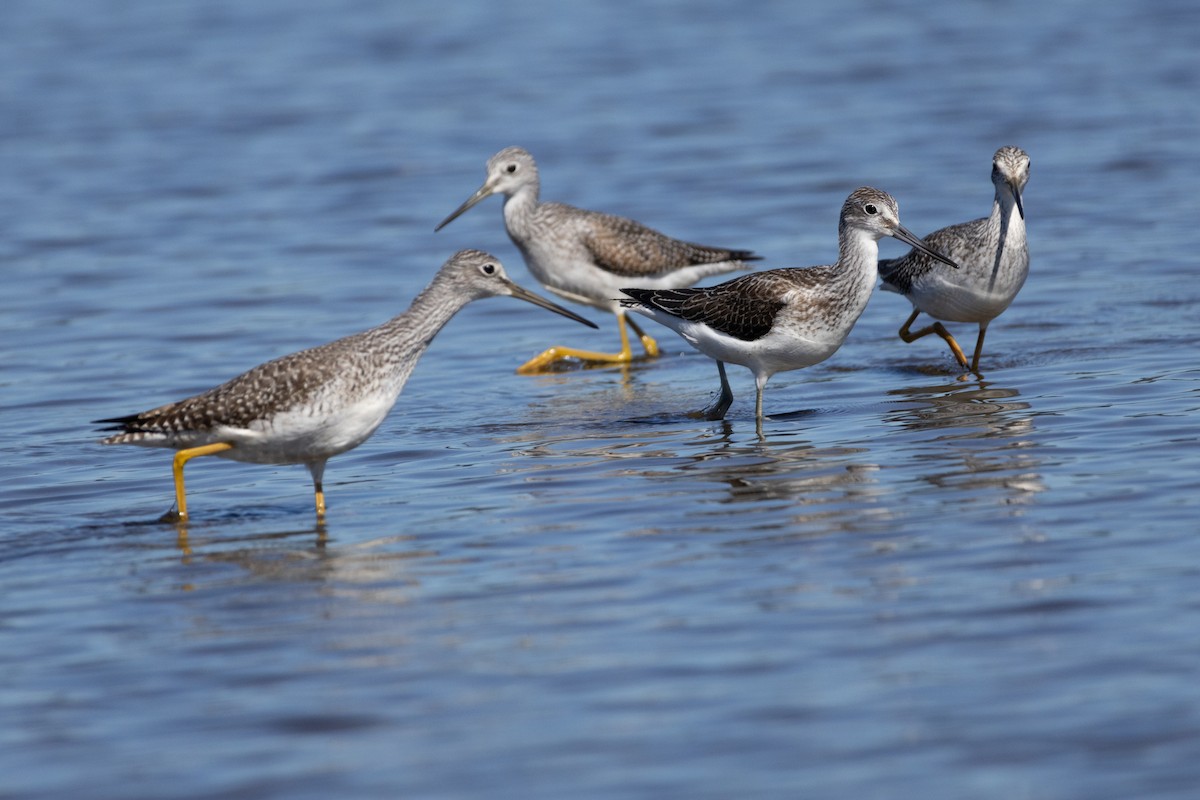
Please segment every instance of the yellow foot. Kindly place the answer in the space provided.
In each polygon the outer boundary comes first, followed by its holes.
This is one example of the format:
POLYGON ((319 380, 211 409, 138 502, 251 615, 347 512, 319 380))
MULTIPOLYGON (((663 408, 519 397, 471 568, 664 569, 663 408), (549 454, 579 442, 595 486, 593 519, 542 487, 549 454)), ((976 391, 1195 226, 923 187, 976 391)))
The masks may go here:
POLYGON ((626 328, 630 329, 639 337, 648 358, 658 357, 660 351, 655 340, 644 332, 641 328, 633 319, 621 314, 618 319, 623 351, 630 352, 628 336, 626 328))
POLYGON ((517 373, 526 375, 537 374, 548 371, 550 366, 559 361, 570 358, 574 358, 590 363, 625 364, 632 362, 631 352, 625 352, 612 354, 581 350, 564 347, 552 347, 528 361, 517 369, 517 373))
POLYGON ((934 327, 942 329, 938 332, 946 342, 950 348, 954 357, 960 366, 965 369, 969 369, 969 363, 960 347, 949 332, 938 322, 934 327))

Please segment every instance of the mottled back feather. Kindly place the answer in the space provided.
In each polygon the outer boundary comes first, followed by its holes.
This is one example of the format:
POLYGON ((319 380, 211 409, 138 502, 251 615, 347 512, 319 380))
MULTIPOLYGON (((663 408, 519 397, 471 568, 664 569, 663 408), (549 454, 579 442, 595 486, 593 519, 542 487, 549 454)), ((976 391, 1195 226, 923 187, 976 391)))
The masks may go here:
POLYGON ((219 426, 245 428, 255 421, 268 419, 275 413, 293 407, 306 405, 317 391, 334 380, 345 367, 345 360, 356 357, 348 338, 287 355, 260 365, 216 387, 191 397, 136 414, 96 422, 112 424, 107 430, 129 433, 175 433, 210 430, 219 426))
POLYGON ((598 266, 616 275, 632 277, 641 277, 672 271, 686 266, 734 261, 757 260, 761 258, 748 251, 712 247, 674 239, 631 219, 598 212, 587 212, 591 226, 582 241, 598 266))
POLYGON ((709 287, 670 290, 622 289, 634 300, 621 302, 626 308, 638 303, 689 321, 699 323, 744 341, 753 341, 766 335, 771 329, 777 315, 785 306, 784 295, 793 290, 813 292, 815 300, 821 296, 820 288, 828 282, 828 266, 804 269, 781 269, 749 274, 709 287))

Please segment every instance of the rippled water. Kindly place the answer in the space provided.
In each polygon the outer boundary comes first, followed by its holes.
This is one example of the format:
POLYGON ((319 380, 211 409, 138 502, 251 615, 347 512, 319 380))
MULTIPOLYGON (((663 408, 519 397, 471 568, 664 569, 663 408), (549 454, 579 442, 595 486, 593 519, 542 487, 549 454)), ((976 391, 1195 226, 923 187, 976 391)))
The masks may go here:
POLYGON ((0 798, 393 797, 1192 797, 1200 777, 1200 543, 1200 377, 1195 249, 1200 14, 1194 4, 985 3, 653 4, 350 2, 77 3, 15 0, 0 27, 0 260, 8 288, 0 297, 0 509, 0 798), (616 347, 610 319, 597 334, 507 299, 473 304, 441 333, 376 437, 328 467, 329 524, 315 529, 306 471, 200 459, 188 468, 192 522, 185 534, 155 520, 172 502, 168 453, 97 446, 89 420, 137 411, 208 387, 268 358, 370 326, 400 311, 453 250, 489 249, 532 286, 491 199, 436 236, 431 228, 481 183, 485 158, 504 145, 522 144, 539 158, 545 197, 636 217, 677 236, 758 250, 769 268, 832 261, 838 210, 847 192, 865 182, 890 190, 917 234, 987 213, 991 153, 1010 142, 1030 151, 1031 276, 1016 304, 990 328, 983 380, 960 381, 940 341, 899 342, 907 301, 878 294, 841 352, 824 364, 771 380, 764 440, 754 435, 752 378, 731 367, 736 402, 724 423, 689 419, 718 388, 713 364, 661 329, 662 360, 525 379, 513 369, 547 344, 616 347))

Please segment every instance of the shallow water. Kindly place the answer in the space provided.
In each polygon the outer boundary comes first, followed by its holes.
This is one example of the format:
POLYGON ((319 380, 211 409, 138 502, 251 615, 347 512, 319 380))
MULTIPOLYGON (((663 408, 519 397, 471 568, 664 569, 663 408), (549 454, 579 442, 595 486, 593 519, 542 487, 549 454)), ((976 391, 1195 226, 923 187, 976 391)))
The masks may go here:
POLYGON ((0 507, 0 797, 189 798, 220 797, 1191 797, 1199 778, 1200 373, 1195 252, 1200 13, 1193 4, 1016 3, 1007 5, 842 3, 824 10, 769 3, 751 13, 705 2, 597 5, 446 3, 18 3, 0 28, 2 328, 0 507), (495 299, 469 306, 437 338, 378 434, 328 466, 329 523, 315 528, 306 471, 199 459, 188 468, 192 522, 185 531, 154 521, 172 502, 168 453, 98 446, 89 420, 133 412, 206 388, 268 358, 364 328, 399 312, 456 248, 488 248, 533 289, 492 199, 435 235, 431 228, 479 185, 488 155, 519 143, 540 159, 544 197, 633 216, 680 237, 758 250, 767 267, 826 263, 836 255, 836 214, 847 192, 865 182, 890 190, 917 234, 988 212, 990 154, 1012 142, 1033 156, 1026 201, 1034 266, 1020 298, 989 330, 984 379, 960 381, 940 341, 899 342, 907 301, 878 293, 842 350, 822 366, 776 376, 767 388, 764 439, 755 436, 750 374, 731 366, 736 401, 724 423, 689 419, 717 390, 716 369, 664 328, 657 362, 523 378, 514 367, 549 344, 615 348, 611 321, 595 333, 519 303, 495 299))

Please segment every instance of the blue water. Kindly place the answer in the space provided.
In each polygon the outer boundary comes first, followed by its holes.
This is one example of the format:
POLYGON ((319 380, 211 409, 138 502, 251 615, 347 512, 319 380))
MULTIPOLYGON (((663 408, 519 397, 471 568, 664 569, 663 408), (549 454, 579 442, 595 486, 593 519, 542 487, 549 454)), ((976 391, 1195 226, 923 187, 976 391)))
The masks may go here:
POLYGON ((1193 3, 978 2, 660 3, 204 2, 9 0, 0 25, 0 406, 0 798, 654 797, 1192 798, 1200 781, 1200 378, 1195 175, 1200 174, 1200 9, 1193 3), (877 294, 842 350, 822 366, 776 376, 767 388, 764 440, 754 434, 752 378, 731 366, 735 403, 724 423, 689 419, 718 389, 714 365, 662 328, 663 359, 632 366, 521 378, 514 367, 549 344, 616 349, 611 319, 597 333, 507 299, 472 304, 441 333, 376 436, 328 466, 329 524, 316 528, 306 470, 199 459, 188 468, 192 522, 185 534, 156 520, 173 500, 167 452, 99 447, 90 420, 134 412, 205 389, 263 360, 371 326, 399 312, 455 249, 494 251, 518 281, 534 287, 491 199, 435 236, 432 227, 481 184, 486 157, 513 143, 538 157, 545 198, 632 216, 679 237, 760 251, 768 268, 833 261, 838 208, 850 189, 870 183, 897 195, 904 223, 918 234, 988 213, 990 156, 1003 143, 1026 148, 1034 166, 1025 198, 1034 263, 1022 295, 990 328, 982 380, 961 381, 941 342, 895 337, 910 308, 900 296, 877 294))

